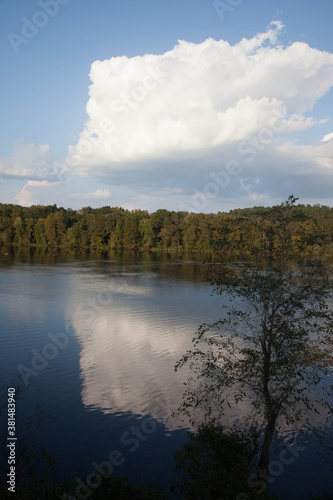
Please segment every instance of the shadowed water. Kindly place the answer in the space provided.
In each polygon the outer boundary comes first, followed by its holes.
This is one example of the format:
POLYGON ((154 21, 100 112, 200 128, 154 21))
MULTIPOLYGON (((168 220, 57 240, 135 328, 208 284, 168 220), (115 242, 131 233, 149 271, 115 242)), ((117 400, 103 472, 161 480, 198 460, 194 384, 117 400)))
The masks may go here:
MULTIPOLYGON (((66 479, 71 475, 85 478, 88 473, 94 471, 92 463, 107 460, 112 451, 118 451, 123 460, 114 468, 120 473, 127 473, 146 481, 159 478, 167 489, 173 481, 173 453, 186 436, 186 425, 178 418, 172 418, 171 413, 179 405, 188 373, 184 370, 174 373, 174 364, 191 345, 192 336, 201 323, 216 321, 221 315, 222 297, 211 296, 211 287, 203 282, 209 266, 202 264, 202 258, 174 258, 167 256, 122 254, 109 257, 62 258, 58 256, 39 257, 1 257, 0 347, 1 381, 8 382, 17 371, 18 364, 25 372, 28 383, 26 396, 18 406, 19 419, 29 415, 37 405, 48 409, 53 420, 41 424, 33 437, 55 457, 59 478, 66 479)), ((312 440, 291 464, 285 465, 274 481, 274 486, 283 493, 283 498, 305 498, 311 489, 316 493, 333 488, 330 472, 332 467, 328 452, 319 459, 315 454, 317 444, 312 440), (307 481, 298 479, 306 469, 307 481)))

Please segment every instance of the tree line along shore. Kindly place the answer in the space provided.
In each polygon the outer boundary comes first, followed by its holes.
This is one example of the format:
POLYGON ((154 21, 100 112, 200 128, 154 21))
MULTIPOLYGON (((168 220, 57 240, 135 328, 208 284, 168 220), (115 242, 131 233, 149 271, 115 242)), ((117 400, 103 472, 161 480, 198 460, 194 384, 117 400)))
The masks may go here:
POLYGON ((321 205, 308 205, 296 204, 297 198, 290 196, 287 202, 271 207, 255 207, 215 213, 192 213, 162 209, 152 213, 145 210, 128 210, 123 208, 106 206, 99 208, 84 207, 78 210, 66 209, 56 205, 24 207, 10 204, 0 204, 0 245, 7 247, 36 247, 106 251, 118 249, 151 251, 158 250, 177 250, 221 253, 229 257, 248 257, 252 256, 273 257, 285 253, 291 257, 308 256, 333 257, 333 208, 321 205))

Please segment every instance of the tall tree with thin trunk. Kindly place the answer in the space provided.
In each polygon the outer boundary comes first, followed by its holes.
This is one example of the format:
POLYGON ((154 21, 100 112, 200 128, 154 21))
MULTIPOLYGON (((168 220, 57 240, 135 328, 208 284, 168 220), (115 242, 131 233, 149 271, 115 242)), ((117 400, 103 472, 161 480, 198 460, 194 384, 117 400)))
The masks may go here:
POLYGON ((270 450, 273 438, 285 425, 296 424, 307 414, 309 419, 312 412, 321 408, 330 413, 329 397, 321 383, 332 371, 332 358, 333 314, 329 307, 330 289, 326 268, 319 262, 309 261, 301 266, 291 269, 284 265, 274 266, 267 269, 247 267, 226 271, 212 280, 216 293, 228 297, 231 305, 224 305, 225 316, 215 324, 202 324, 193 339, 194 348, 186 352, 175 366, 176 371, 185 365, 191 368, 193 375, 187 383, 182 402, 179 410, 193 420, 193 411, 197 406, 203 410, 206 422, 220 420, 226 409, 242 402, 248 405, 251 419, 255 418, 262 434, 257 475, 267 483, 270 450))

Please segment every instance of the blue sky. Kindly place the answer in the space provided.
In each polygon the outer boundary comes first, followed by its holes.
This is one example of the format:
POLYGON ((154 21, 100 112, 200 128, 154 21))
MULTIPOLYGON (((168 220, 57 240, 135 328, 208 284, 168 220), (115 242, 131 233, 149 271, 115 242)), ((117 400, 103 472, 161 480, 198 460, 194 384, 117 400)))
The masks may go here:
POLYGON ((292 192, 304 203, 332 204, 333 173, 332 168, 333 40, 332 34, 333 4, 330 0, 288 2, 260 0, 192 1, 48 0, 0 0, 0 52, 2 75, 1 81, 0 202, 28 205, 56 203, 60 206, 71 207, 112 205, 153 210, 160 208, 207 212, 256 205, 268 205, 284 201, 292 192))

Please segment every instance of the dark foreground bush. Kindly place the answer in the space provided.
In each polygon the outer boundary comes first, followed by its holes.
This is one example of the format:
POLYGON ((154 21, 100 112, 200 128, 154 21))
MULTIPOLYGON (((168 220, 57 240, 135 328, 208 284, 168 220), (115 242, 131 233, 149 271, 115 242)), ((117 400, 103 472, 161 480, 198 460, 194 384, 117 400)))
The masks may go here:
POLYGON ((240 498, 253 499, 258 497, 250 486, 248 481, 254 469, 254 461, 257 451, 257 441, 254 433, 248 435, 235 429, 225 430, 221 425, 201 425, 196 434, 188 433, 188 441, 175 453, 176 470, 181 472, 180 476, 177 481, 177 487, 185 500, 235 500, 240 494, 240 498))

